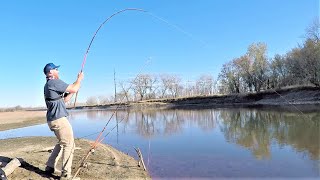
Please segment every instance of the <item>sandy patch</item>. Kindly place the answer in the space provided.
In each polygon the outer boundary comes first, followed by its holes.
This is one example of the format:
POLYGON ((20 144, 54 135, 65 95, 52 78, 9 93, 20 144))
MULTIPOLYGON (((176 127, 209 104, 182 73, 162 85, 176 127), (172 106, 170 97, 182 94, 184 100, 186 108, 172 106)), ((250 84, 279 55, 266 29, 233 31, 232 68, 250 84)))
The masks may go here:
MULTIPOLYGON (((49 152, 39 152, 39 150, 55 145, 57 140, 53 137, 29 137, 25 138, 20 138, 0 140, 0 160, 4 161, 8 161, 8 158, 12 158, 16 157, 24 159, 24 162, 21 167, 19 167, 7 178, 12 179, 52 179, 59 179, 58 175, 49 176, 44 173, 45 163, 50 155, 49 152)), ((151 179, 147 172, 140 167, 137 166, 138 164, 137 160, 119 151, 108 145, 100 145, 92 156, 90 155, 87 162, 88 166, 82 170, 78 176, 82 179, 151 179)), ((85 140, 75 140, 76 146, 82 149, 75 149, 73 164, 73 173, 75 173, 78 163, 90 148, 89 141, 85 140)))

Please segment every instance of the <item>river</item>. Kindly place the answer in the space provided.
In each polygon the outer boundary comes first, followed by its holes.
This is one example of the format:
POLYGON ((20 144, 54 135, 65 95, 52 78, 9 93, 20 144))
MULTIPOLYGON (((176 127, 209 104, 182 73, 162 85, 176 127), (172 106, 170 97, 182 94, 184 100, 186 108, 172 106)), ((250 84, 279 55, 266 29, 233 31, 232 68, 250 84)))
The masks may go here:
MULTIPOLYGON (((291 110, 284 110, 277 108, 220 108, 208 109, 188 109, 119 111, 111 118, 113 111, 107 110, 71 110, 69 119, 74 129, 75 137, 94 140, 105 124, 111 119, 103 135, 107 135, 103 142, 111 145, 121 151, 137 158, 136 152, 133 147, 139 147, 143 154, 145 163, 150 174, 154 179, 183 178, 230 178, 234 177, 247 178, 260 178, 264 177, 281 178, 316 178, 320 176, 320 110, 302 112, 295 109, 291 110)), ((32 136, 54 136, 45 124, 0 132, 0 139, 15 137, 32 136)))

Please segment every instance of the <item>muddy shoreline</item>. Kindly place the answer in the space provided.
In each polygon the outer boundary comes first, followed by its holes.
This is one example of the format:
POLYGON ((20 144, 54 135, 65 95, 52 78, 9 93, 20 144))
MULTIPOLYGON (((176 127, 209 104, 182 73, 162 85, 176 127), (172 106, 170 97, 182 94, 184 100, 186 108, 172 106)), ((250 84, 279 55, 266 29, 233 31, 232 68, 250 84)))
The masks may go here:
POLYGON ((113 104, 90 106, 79 106, 75 108, 69 108, 70 110, 74 109, 78 110, 85 109, 131 109, 135 110, 136 109, 192 109, 215 108, 277 108, 290 110, 291 109, 297 109, 297 107, 303 109, 308 110, 309 107, 316 106, 320 106, 320 87, 297 87, 293 88, 281 89, 276 91, 270 90, 258 93, 237 94, 223 95, 203 96, 193 97, 161 99, 154 99, 141 101, 137 102, 133 102, 118 104, 113 104))

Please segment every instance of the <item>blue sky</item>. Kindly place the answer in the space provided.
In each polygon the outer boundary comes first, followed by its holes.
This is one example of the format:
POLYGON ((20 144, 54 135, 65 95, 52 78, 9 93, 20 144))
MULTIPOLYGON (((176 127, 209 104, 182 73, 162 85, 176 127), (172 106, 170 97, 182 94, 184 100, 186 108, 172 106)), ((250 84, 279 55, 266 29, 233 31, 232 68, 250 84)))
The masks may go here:
POLYGON ((145 13, 133 11, 127 11, 112 18, 98 33, 88 55, 87 62, 84 70, 85 78, 79 93, 79 101, 84 102, 89 96, 112 95, 113 89, 113 71, 115 68, 118 80, 128 80, 140 72, 156 74, 166 73, 179 75, 185 80, 194 80, 204 74, 212 74, 216 79, 222 64, 245 53, 249 44, 256 42, 265 42, 268 46, 268 54, 271 58, 276 53, 283 54, 302 42, 305 30, 319 14, 319 0, 271 0, 265 1, 197 0, 163 0, 159 1, 143 0, 139 1, 125 0, 104 1, 74 0, 65 1, 59 0, 52 1, 28 0, 1 0, 0 5, 0 56, 1 67, 0 74, 0 107, 23 106, 44 106, 43 93, 43 88, 45 81, 43 70, 44 65, 49 62, 61 65, 60 72, 61 79, 68 83, 73 83, 80 69, 84 54, 94 33, 101 23, 113 13, 126 8, 141 8, 169 22, 169 24, 145 13), (152 59, 149 64, 145 65, 148 59, 152 59))

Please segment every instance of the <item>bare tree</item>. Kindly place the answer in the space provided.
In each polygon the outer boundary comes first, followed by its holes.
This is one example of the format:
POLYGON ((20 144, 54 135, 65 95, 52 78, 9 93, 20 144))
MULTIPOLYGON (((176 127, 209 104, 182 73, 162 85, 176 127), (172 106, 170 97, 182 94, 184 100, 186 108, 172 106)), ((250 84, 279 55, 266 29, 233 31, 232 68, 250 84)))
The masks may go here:
POLYGON ((240 76, 244 84, 243 85, 244 91, 248 91, 252 92, 253 91, 253 87, 254 81, 252 65, 253 63, 251 59, 250 59, 248 55, 244 55, 239 58, 234 59, 234 63, 235 67, 239 73, 240 76))
POLYGON ((304 67, 306 67, 306 63, 303 59, 301 52, 301 48, 294 48, 286 54, 286 65, 288 69, 288 85, 298 85, 305 84, 307 81, 307 76, 304 67))
POLYGON ((212 95, 213 93, 213 87, 214 81, 212 76, 210 75, 202 75, 196 82, 196 86, 198 90, 198 94, 201 95, 212 95))
POLYGON ((247 54, 249 57, 253 62, 252 66, 252 70, 254 78, 254 83, 255 91, 259 92, 267 80, 268 67, 267 56, 267 45, 264 43, 262 43, 258 42, 260 43, 255 43, 251 44, 248 48, 247 54))
POLYGON ((161 86, 160 91, 161 95, 160 93, 160 98, 162 98, 166 97, 169 88, 171 83, 172 83, 172 79, 173 79, 171 75, 166 74, 162 74, 161 76, 160 74, 160 80, 161 86))
POLYGON ((319 17, 316 17, 312 23, 306 28, 306 39, 310 39, 316 42, 317 43, 319 43, 320 39, 320 26, 319 17))
POLYGON ((93 96, 92 96, 88 98, 86 102, 86 104, 90 106, 97 105, 98 103, 97 97, 93 96))
POLYGON ((301 54, 303 58, 302 60, 306 62, 306 65, 304 69, 305 69, 307 74, 309 82, 319 87, 320 85, 320 34, 320 26, 319 17, 317 17, 307 29, 306 32, 306 40, 302 48, 301 49, 301 54))
POLYGON ((154 76, 150 76, 149 84, 148 88, 148 92, 147 97, 149 99, 156 98, 156 92, 159 87, 156 85, 158 81, 158 78, 157 77, 153 75, 154 76))
POLYGON ((184 92, 186 93, 183 93, 187 96, 198 96, 199 94, 199 87, 197 85, 197 80, 196 82, 192 81, 188 81, 185 88, 184 87, 184 92))
POLYGON ((223 65, 222 69, 219 75, 220 88, 219 88, 221 93, 239 93, 240 91, 240 75, 236 68, 235 63, 234 65, 235 60, 231 61, 233 62, 229 62, 223 65))
POLYGON ((130 100, 130 92, 129 92, 131 88, 130 84, 123 81, 122 81, 120 82, 119 83, 119 84, 122 90, 121 93, 124 94, 125 97, 127 102, 131 101, 130 100))
POLYGON ((128 102, 127 97, 127 93, 123 91, 119 91, 121 92, 116 93, 116 102, 120 103, 124 103, 125 101, 128 102))
POLYGON ((104 105, 108 103, 109 103, 109 101, 108 97, 100 95, 99 97, 98 95, 98 102, 100 105, 104 105))
POLYGON ((167 97, 174 97, 174 98, 178 96, 181 91, 182 87, 183 88, 180 84, 181 79, 178 76, 174 75, 170 75, 164 74, 166 75, 161 75, 160 79, 161 83, 161 93, 160 97, 162 98, 167 97))
POLYGON ((282 86, 286 86, 287 84, 287 76, 288 72, 287 68, 285 64, 285 57, 282 56, 278 54, 277 53, 271 62, 270 67, 270 80, 271 88, 279 88, 282 86))
POLYGON ((149 92, 149 95, 152 91, 153 93, 155 82, 156 82, 156 78, 151 76, 152 75, 146 74, 139 74, 135 79, 131 81, 133 90, 135 94, 139 99, 139 100, 143 100, 146 96, 149 92))

